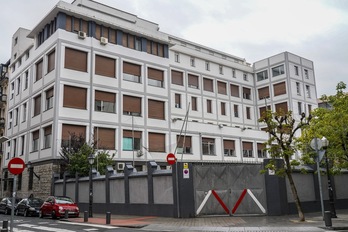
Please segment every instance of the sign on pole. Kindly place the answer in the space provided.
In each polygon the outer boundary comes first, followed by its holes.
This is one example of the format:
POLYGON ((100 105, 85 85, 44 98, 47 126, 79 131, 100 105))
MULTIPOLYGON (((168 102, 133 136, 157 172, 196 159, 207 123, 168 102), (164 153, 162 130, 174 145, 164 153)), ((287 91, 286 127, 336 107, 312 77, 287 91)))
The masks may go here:
POLYGON ((11 159, 8 164, 8 170, 14 175, 18 175, 22 173, 25 168, 25 166, 26 166, 24 162, 21 158, 16 157, 12 159, 11 159))
POLYGON ((174 154, 173 153, 169 153, 166 158, 168 164, 170 165, 174 165, 176 162, 176 158, 174 154))

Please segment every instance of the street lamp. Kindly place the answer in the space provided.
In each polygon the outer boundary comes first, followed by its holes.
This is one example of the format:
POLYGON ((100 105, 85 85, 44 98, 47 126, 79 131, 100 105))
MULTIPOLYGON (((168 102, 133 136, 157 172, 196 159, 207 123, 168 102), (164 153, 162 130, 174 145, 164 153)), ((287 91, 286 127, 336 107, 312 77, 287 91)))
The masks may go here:
POLYGON ((88 158, 88 161, 90 165, 89 178, 89 217, 93 217, 92 207, 93 203, 93 191, 92 174, 92 165, 94 164, 94 160, 95 158, 93 153, 91 153, 88 158))
MULTIPOLYGON (((337 218, 337 217, 334 204, 333 190, 331 182, 331 178, 329 170, 329 166, 328 157, 327 152, 325 156, 326 168, 328 183, 328 187, 329 199, 331 215, 332 218, 337 218)), ((327 148, 329 144, 329 142, 324 136, 322 139, 323 148, 327 148)))

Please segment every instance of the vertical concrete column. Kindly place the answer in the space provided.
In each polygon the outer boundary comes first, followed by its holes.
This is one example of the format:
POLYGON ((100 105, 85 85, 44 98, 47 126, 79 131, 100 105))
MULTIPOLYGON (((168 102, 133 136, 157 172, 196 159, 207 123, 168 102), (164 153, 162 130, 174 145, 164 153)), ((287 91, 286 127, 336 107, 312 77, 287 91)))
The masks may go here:
POLYGON ((125 190, 124 188, 125 194, 125 203, 128 204, 130 203, 130 197, 129 180, 129 176, 133 171, 133 166, 130 164, 126 164, 124 170, 124 182, 125 190))
POLYGON ((108 166, 106 167, 105 182, 105 202, 107 205, 110 204, 110 181, 109 179, 111 175, 112 175, 114 170, 113 170, 112 166, 108 166))
POLYGON ((154 200, 153 181, 153 174, 154 172, 157 168, 157 163, 154 161, 150 161, 148 162, 147 163, 147 170, 148 176, 147 175, 148 183, 148 204, 154 204, 154 200))

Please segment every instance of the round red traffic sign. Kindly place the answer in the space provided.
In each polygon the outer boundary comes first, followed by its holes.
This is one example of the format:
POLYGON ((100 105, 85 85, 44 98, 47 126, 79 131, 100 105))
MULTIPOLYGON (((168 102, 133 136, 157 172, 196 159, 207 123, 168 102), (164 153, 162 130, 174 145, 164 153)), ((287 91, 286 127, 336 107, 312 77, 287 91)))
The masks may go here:
POLYGON ((166 158, 168 164, 171 165, 175 164, 176 162, 176 158, 174 154, 173 153, 169 153, 166 158))
POLYGON ((8 164, 8 169, 13 175, 17 175, 22 173, 25 168, 25 166, 26 166, 24 162, 21 158, 16 157, 12 159, 11 159, 8 164))

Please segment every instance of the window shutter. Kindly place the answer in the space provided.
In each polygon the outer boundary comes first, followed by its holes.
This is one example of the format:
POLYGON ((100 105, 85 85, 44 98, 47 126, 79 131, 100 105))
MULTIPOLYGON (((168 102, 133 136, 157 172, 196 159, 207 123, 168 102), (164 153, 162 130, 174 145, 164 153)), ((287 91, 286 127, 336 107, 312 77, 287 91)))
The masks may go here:
POLYGON ((243 150, 253 150, 252 146, 252 142, 242 142, 243 150))
POLYGON ((71 25, 72 21, 72 17, 68 15, 66 15, 66 23, 65 27, 66 31, 67 31, 71 32, 72 30, 72 23, 71 25))
POLYGON ((115 148, 115 129, 109 128, 105 128, 95 127, 94 130, 94 140, 96 143, 98 147, 98 149, 105 149, 114 150, 115 148))
POLYGON ((196 111, 197 109, 197 98, 195 97, 191 97, 192 110, 196 111))
POLYGON ((188 82, 189 86, 194 86, 198 88, 199 87, 198 76, 190 74, 188 74, 188 82))
POLYGON ((261 150, 261 151, 265 150, 266 147, 265 144, 261 143, 257 143, 257 150, 261 150))
POLYGON ((203 78, 204 90, 207 91, 213 92, 214 91, 213 88, 213 80, 205 78, 203 78))
POLYGON ((53 97, 54 93, 54 88, 52 88, 46 91, 46 99, 49 98, 53 97))
POLYGON ((223 140, 224 148, 225 149, 235 150, 235 141, 233 140, 223 140))
POLYGON ((164 120, 165 119, 164 106, 165 106, 164 102, 160 101, 153 100, 149 99, 148 102, 148 116, 149 118, 160 119, 164 120))
POLYGON ((33 140, 39 139, 39 130, 37 130, 33 132, 32 133, 33 140))
POLYGON ((130 74, 130 75, 139 76, 140 78, 141 74, 141 66, 139 65, 134 64, 126 62, 123 62, 123 73, 130 74))
POLYGON ((63 124, 62 127, 62 140, 67 140, 71 139, 70 136, 70 134, 74 134, 79 137, 80 135, 84 138, 86 138, 86 128, 85 126, 75 125, 67 124, 63 124))
POLYGON ((258 89, 258 93, 259 97, 260 100, 265 98, 269 98, 270 97, 269 90, 269 86, 268 86, 258 89))
POLYGON ((65 50, 65 63, 64 67, 68 69, 70 69, 78 71, 87 72, 87 52, 81 51, 66 47, 65 50))
POLYGON ((213 143, 216 141, 212 138, 204 138, 203 136, 202 141, 202 143, 213 143))
POLYGON ((191 136, 186 136, 180 135, 182 136, 177 135, 177 147, 183 147, 184 142, 185 140, 185 147, 191 147, 191 136))
POLYGON ((230 86, 231 92, 231 96, 238 97, 239 97, 239 86, 231 84, 230 86))
POLYGON ((275 104, 276 111, 277 113, 286 114, 288 111, 288 107, 287 102, 282 102, 284 103, 275 104))
POLYGON ((151 133, 151 132, 148 134, 149 138, 149 151, 152 152, 165 152, 165 134, 157 133, 151 133))
POLYGON ((207 111, 208 113, 212 113, 212 101, 208 99, 207 100, 207 111))
POLYGON ((274 91, 274 96, 283 95, 281 94, 286 94, 286 86, 285 82, 280 82, 282 83, 278 83, 273 85, 274 91))
MULTIPOLYGON (((123 137, 126 138, 133 138, 133 131, 131 130, 123 130, 123 137)), ((134 138, 139 138, 140 140, 142 136, 142 132, 140 131, 134 131, 134 138)))
POLYGON ((141 98, 137 97, 135 97, 131 96, 123 95, 123 112, 130 112, 137 113, 141 114, 141 98))
POLYGON ((51 134, 52 132, 52 126, 48 126, 44 128, 44 135, 46 136, 51 134))
POLYGON ((226 83, 218 81, 217 83, 218 85, 218 92, 219 94, 223 94, 226 95, 227 94, 226 87, 226 83))
POLYGON ((53 51, 49 53, 48 58, 48 62, 47 71, 48 73, 52 71, 53 69, 54 71, 55 65, 55 50, 53 50, 53 51))
POLYGON ((104 57, 105 56, 96 55, 95 58, 95 74, 110 77, 115 77, 116 75, 116 60, 112 58, 104 57))
POLYGON ((111 93, 102 91, 97 91, 96 89, 95 94, 95 100, 98 101, 102 101, 115 103, 115 99, 116 95, 115 93, 111 93))
POLYGON ((171 69, 172 80, 172 84, 180 85, 183 86, 183 73, 178 71, 172 70, 171 69))
POLYGON ((163 79, 163 72, 164 71, 151 68, 148 68, 148 78, 151 79, 161 81, 163 81, 164 77, 163 79))
POLYGON ((36 81, 40 80, 41 78, 42 80, 43 74, 43 60, 40 60, 40 61, 36 63, 36 81))
POLYGON ((221 102, 221 115, 226 115, 226 106, 225 102, 221 102))
POLYGON ((63 107, 77 108, 80 109, 86 109, 87 99, 86 101, 87 95, 87 89, 83 88, 76 87, 72 86, 65 85, 64 88, 64 92, 63 107))
POLYGON ((38 96, 34 98, 34 116, 39 115, 41 112, 41 95, 38 95, 38 96))

